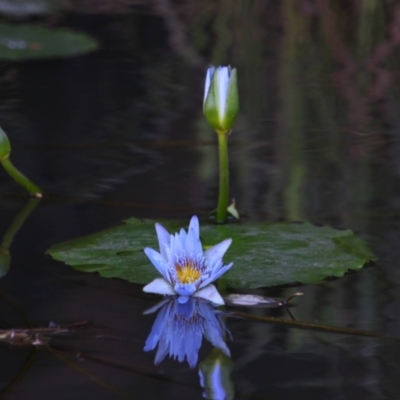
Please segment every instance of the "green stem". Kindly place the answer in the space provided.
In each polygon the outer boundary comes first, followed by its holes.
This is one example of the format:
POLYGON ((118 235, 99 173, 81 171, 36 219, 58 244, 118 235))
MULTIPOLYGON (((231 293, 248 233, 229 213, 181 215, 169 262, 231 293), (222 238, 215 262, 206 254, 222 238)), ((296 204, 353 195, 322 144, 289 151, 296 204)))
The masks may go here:
POLYGON ((37 197, 42 197, 42 192, 40 188, 34 184, 26 177, 19 171, 15 168, 9 159, 10 158, 6 158, 2 160, 1 159, 1 163, 5 169, 14 180, 23 187, 31 194, 35 195, 37 197))
POLYGON ((217 223, 225 223, 227 219, 227 210, 229 198, 229 173, 228 150, 228 138, 229 132, 217 132, 219 147, 219 190, 217 211, 216 218, 217 223))

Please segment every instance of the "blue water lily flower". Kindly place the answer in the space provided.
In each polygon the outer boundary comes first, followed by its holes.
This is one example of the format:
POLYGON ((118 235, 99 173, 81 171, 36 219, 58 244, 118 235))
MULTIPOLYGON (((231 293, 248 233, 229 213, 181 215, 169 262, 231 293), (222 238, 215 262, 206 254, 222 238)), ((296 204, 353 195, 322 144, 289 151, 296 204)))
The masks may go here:
POLYGON ((222 313, 216 309, 208 302, 200 298, 195 298, 191 297, 184 303, 180 303, 179 298, 165 300, 151 309, 145 312, 147 314, 160 310, 155 320, 151 331, 146 341, 144 351, 150 351, 156 348, 158 343, 158 348, 154 363, 157 365, 168 355, 182 363, 186 359, 192 369, 196 366, 203 336, 215 347, 220 349, 226 356, 230 357, 230 352, 225 342, 225 336, 230 333, 226 328, 224 320, 221 318, 222 313))
MULTIPOLYGON (((181 229, 179 233, 173 234, 169 234, 165 228, 160 224, 155 224, 160 249, 160 253, 150 248, 145 248, 144 252, 163 277, 156 279, 144 287, 143 291, 151 293, 156 293, 166 295, 177 295, 185 297, 190 296, 201 297, 221 306, 225 303, 217 290, 211 283, 217 279, 232 267, 233 263, 227 265, 223 265, 222 260, 223 256, 233 240, 227 239, 207 250, 203 252, 202 246, 200 241, 199 222, 197 217, 193 216, 190 222, 188 231, 181 229)), ((186 301, 181 298, 181 302, 186 301)))

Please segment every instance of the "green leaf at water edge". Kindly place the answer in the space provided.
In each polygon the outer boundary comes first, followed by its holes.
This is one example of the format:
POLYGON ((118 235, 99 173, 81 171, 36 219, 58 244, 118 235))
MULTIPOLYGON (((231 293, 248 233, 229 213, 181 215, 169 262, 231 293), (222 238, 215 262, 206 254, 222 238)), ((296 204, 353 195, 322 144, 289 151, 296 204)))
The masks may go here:
MULTIPOLYGON (((350 230, 339 231, 329 227, 316 227, 308 223, 296 224, 279 223, 270 224, 201 225, 201 236, 203 247, 213 246, 229 236, 234 241, 223 259, 225 263, 234 262, 232 269, 223 276, 231 287, 245 289, 288 284, 295 282, 306 283, 318 282, 327 277, 341 277, 349 270, 356 270, 375 258, 367 245, 350 230)), ((119 278, 137 283, 146 284, 159 275, 142 250, 147 246, 159 250, 153 221, 144 221, 132 218, 123 224, 104 231, 53 246, 48 252, 53 258, 65 262, 78 270, 86 272, 98 272, 101 276, 119 278)), ((177 231, 184 225, 175 221, 162 224, 172 233, 177 231)))

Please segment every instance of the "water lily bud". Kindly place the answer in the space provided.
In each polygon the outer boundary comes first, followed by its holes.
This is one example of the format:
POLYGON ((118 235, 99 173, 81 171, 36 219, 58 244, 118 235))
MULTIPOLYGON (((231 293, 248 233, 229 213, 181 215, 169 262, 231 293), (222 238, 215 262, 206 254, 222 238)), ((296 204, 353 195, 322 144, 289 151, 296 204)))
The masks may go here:
POLYGON ((236 118, 237 113, 239 109, 239 99, 237 81, 237 72, 236 68, 231 69, 231 66, 221 66, 216 68, 212 67, 208 68, 206 76, 204 98, 203 107, 203 111, 207 120, 213 129, 218 133, 228 133, 232 128, 236 118))
POLYGON ((4 131, 0 128, 0 160, 2 160, 8 158, 11 151, 11 146, 8 138, 4 131))

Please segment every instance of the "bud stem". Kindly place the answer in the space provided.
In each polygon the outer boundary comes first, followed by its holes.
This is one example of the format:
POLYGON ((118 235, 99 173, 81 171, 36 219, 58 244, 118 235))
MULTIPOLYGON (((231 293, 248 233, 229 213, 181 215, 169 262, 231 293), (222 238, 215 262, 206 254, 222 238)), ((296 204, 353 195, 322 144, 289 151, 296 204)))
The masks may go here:
POLYGON ((219 190, 217 211, 216 218, 217 223, 225 223, 227 219, 227 212, 229 197, 229 173, 228 150, 228 139, 229 131, 227 132, 217 132, 219 148, 219 190))
POLYGON ((19 184, 27 190, 30 194, 35 196, 36 197, 42 197, 42 192, 40 188, 34 184, 26 177, 19 171, 15 168, 11 162, 8 157, 7 158, 0 160, 0 161, 4 168, 13 179, 19 184))

